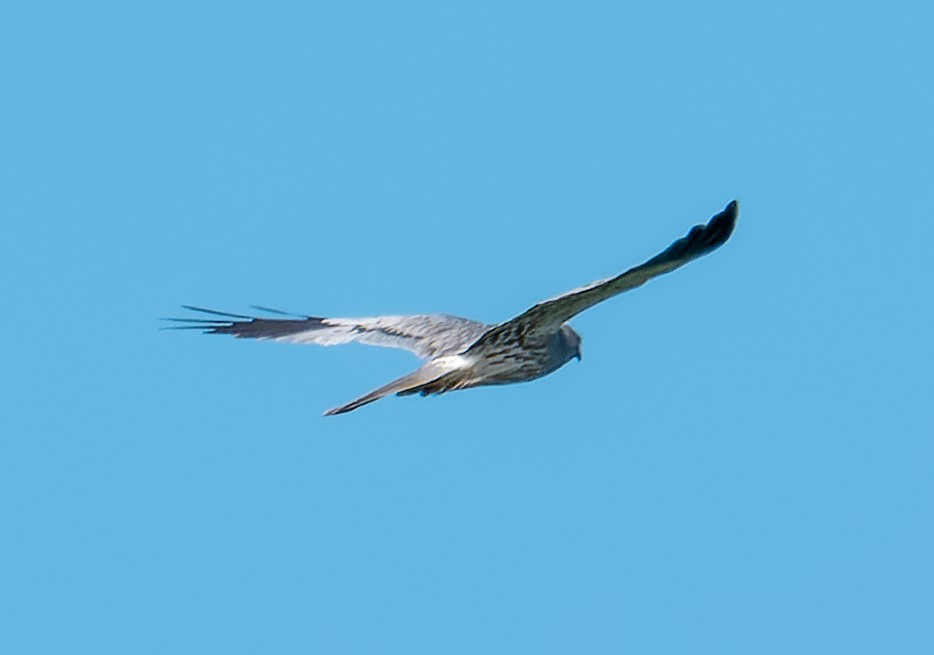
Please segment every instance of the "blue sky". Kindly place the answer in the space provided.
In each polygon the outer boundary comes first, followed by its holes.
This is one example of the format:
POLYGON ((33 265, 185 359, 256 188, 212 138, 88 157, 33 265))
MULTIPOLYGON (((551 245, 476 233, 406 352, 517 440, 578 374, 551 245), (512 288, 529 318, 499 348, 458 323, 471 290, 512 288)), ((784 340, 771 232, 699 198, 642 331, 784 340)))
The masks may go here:
POLYGON ((934 233, 930 3, 857 3, 355 3, 5 3, 0 11, 0 264, 6 307, 0 375, 0 651, 12 653, 930 653, 934 647, 934 443, 931 245, 934 233), (324 419, 320 414, 414 368, 409 354, 359 346, 326 349, 240 341, 156 329, 185 302, 241 312, 253 303, 327 316, 445 312, 497 323, 540 300, 641 262, 736 198, 743 206, 734 239, 709 257, 577 317, 585 358, 538 382, 423 399, 389 399, 346 416, 324 419))

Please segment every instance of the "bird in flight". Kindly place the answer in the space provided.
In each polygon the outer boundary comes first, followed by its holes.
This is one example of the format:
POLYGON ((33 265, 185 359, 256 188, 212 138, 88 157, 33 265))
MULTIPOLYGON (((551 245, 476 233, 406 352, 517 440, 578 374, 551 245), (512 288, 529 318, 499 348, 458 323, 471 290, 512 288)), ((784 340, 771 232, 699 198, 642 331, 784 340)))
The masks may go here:
POLYGON ((274 309, 255 308, 290 318, 266 318, 228 313, 188 306, 183 307, 212 317, 168 319, 189 324, 175 329, 199 329, 206 333, 303 344, 335 345, 353 342, 408 350, 426 361, 420 368, 351 402, 325 412, 327 416, 346 413, 390 395, 437 394, 484 385, 499 385, 533 380, 552 373, 574 358, 580 359, 581 336, 566 322, 581 312, 611 297, 639 286, 714 250, 727 241, 733 231, 738 213, 738 203, 734 200, 704 225, 698 225, 655 257, 616 276, 598 281, 537 304, 525 312, 505 322, 494 325, 443 314, 384 316, 365 318, 327 318, 289 315, 274 309))

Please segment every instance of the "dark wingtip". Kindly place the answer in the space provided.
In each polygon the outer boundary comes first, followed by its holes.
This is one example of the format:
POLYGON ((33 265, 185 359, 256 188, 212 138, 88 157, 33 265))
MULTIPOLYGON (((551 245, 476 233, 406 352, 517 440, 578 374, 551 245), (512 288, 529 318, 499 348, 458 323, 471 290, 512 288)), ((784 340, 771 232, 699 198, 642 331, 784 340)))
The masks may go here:
POLYGON ((262 312, 279 315, 305 319, 306 318, 310 318, 307 314, 298 314, 277 309, 264 306, 255 305, 251 305, 251 308, 262 312))
POLYGON ((728 203, 720 215, 731 224, 731 233, 732 229, 735 225, 739 212, 739 201, 735 199, 728 203))
POLYGON ((705 244, 708 249, 713 249, 718 247, 727 241, 732 234, 734 230, 739 210, 739 201, 734 199, 720 212, 711 218, 707 225, 705 231, 709 234, 705 244))
POLYGON ((717 220, 735 224, 739 211, 739 201, 734 199, 726 205, 724 209, 713 217, 710 222, 717 220))
POLYGON ((193 311, 215 315, 247 320, 251 320, 255 318, 251 316, 236 314, 203 308, 194 306, 182 305, 182 308, 193 311))
POLYGON ((291 314, 265 307, 255 307, 258 309, 285 316, 292 316, 296 318, 263 318, 213 310, 195 306, 183 305, 185 309, 216 317, 212 318, 168 317, 161 320, 186 324, 179 326, 170 326, 162 329, 190 329, 199 330, 206 334, 218 334, 231 335, 237 338, 275 338, 284 337, 304 331, 324 327, 325 319, 303 315, 291 314))

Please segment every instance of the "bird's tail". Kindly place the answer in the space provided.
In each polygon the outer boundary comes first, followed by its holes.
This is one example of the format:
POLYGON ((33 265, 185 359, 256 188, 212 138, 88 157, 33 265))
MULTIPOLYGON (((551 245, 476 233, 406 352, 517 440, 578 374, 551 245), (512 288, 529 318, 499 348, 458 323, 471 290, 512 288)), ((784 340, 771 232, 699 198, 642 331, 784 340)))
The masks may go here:
POLYGON ((412 373, 391 382, 347 404, 327 411, 324 416, 330 416, 349 412, 380 399, 391 394, 401 393, 413 388, 420 387, 431 382, 444 372, 430 366, 425 366, 412 373))

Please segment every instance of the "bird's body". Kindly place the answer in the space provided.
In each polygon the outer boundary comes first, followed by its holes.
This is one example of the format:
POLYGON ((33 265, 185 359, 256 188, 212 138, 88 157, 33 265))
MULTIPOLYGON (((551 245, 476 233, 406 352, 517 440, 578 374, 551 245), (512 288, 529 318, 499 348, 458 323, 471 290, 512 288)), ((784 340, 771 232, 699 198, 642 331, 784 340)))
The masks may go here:
POLYGON ((580 357, 580 337, 569 324, 565 323, 555 332, 543 335, 539 338, 529 339, 517 342, 505 339, 492 343, 485 344, 483 348, 475 350, 469 349, 462 355, 456 356, 461 366, 458 370, 464 371, 461 375, 467 379, 464 385, 456 388, 465 388, 484 385, 507 384, 517 382, 530 381, 554 372, 572 359, 580 357))
POLYGON ((229 334, 239 337, 327 345, 355 342, 407 349, 427 361, 419 369, 343 406, 327 411, 327 415, 345 413, 388 395, 437 394, 484 385, 498 385, 533 380, 552 373, 572 359, 580 359, 580 337, 567 322, 571 317, 608 298, 641 285, 649 279, 670 271, 722 245, 732 233, 739 210, 735 200, 706 224, 693 227, 689 234, 649 261, 612 278, 599 281, 538 304, 511 320, 495 325, 443 314, 381 317, 354 319, 301 316, 292 318, 262 318, 187 307, 219 317, 210 319, 172 319, 191 323, 188 327, 218 334, 229 334))
POLYGON ((442 374, 419 388, 407 390, 400 395, 419 393, 425 395, 482 386, 507 384, 534 380, 554 372, 575 357, 580 358, 580 338, 570 325, 564 324, 559 331, 549 335, 538 343, 529 342, 518 348, 515 343, 499 343, 490 345, 482 352, 471 352, 469 348, 463 353, 438 357, 425 364, 442 374))

